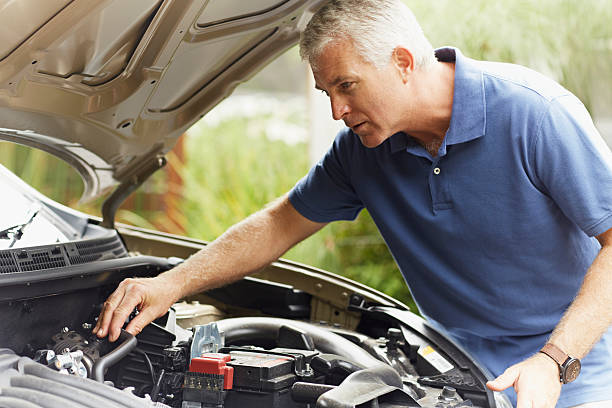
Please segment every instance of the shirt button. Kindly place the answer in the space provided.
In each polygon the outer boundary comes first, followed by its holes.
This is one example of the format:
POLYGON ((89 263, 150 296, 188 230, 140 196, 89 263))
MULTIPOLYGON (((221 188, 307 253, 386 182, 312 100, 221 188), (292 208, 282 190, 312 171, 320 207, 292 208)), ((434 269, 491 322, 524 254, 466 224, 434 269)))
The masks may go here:
POLYGON ((434 168, 433 172, 435 175, 439 175, 441 171, 440 168, 436 167, 437 168, 434 168))

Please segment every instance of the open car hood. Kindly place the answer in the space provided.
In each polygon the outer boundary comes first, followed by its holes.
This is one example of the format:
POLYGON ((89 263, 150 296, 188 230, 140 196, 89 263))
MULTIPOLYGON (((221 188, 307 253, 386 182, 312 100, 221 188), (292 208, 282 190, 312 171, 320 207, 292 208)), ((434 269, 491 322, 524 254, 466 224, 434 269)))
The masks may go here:
POLYGON ((179 136, 241 83, 298 40, 300 29, 324 0, 23 0, 0 0, 0 118, 0 138, 45 150, 63 159, 77 169, 86 184, 82 199, 87 200, 103 194, 116 184, 138 185, 165 162, 163 157, 175 144, 179 136))

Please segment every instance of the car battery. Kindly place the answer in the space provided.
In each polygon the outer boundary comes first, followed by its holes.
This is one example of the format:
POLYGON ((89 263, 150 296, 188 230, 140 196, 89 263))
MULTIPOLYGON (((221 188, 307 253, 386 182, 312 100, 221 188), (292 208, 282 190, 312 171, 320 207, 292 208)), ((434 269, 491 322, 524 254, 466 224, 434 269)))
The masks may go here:
POLYGON ((222 353, 205 353, 199 358, 191 359, 189 371, 185 376, 183 395, 183 401, 188 402, 188 406, 225 408, 243 408, 247 406, 286 407, 291 408, 306 407, 305 404, 294 402, 291 398, 291 387, 296 381, 303 380, 313 372, 308 367, 308 363, 317 352, 313 351, 285 349, 267 350, 238 348, 222 353))

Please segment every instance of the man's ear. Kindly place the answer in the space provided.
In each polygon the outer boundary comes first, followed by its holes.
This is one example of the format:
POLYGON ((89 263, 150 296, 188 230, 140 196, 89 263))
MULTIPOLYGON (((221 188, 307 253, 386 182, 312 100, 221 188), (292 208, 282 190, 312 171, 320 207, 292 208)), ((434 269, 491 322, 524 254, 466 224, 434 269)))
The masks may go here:
POLYGON ((406 48, 401 46, 399 46, 394 49, 392 56, 392 62, 396 68, 399 72, 405 84, 410 73, 414 70, 415 66, 413 54, 406 48))

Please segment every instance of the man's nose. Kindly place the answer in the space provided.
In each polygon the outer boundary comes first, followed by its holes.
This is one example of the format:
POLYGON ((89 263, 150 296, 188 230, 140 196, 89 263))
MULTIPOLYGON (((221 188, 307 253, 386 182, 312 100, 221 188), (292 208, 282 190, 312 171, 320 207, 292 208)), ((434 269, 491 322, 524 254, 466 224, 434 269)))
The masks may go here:
POLYGON ((330 98, 331 103, 332 115, 333 119, 338 120, 342 119, 344 115, 350 112, 350 107, 343 98, 330 98))

